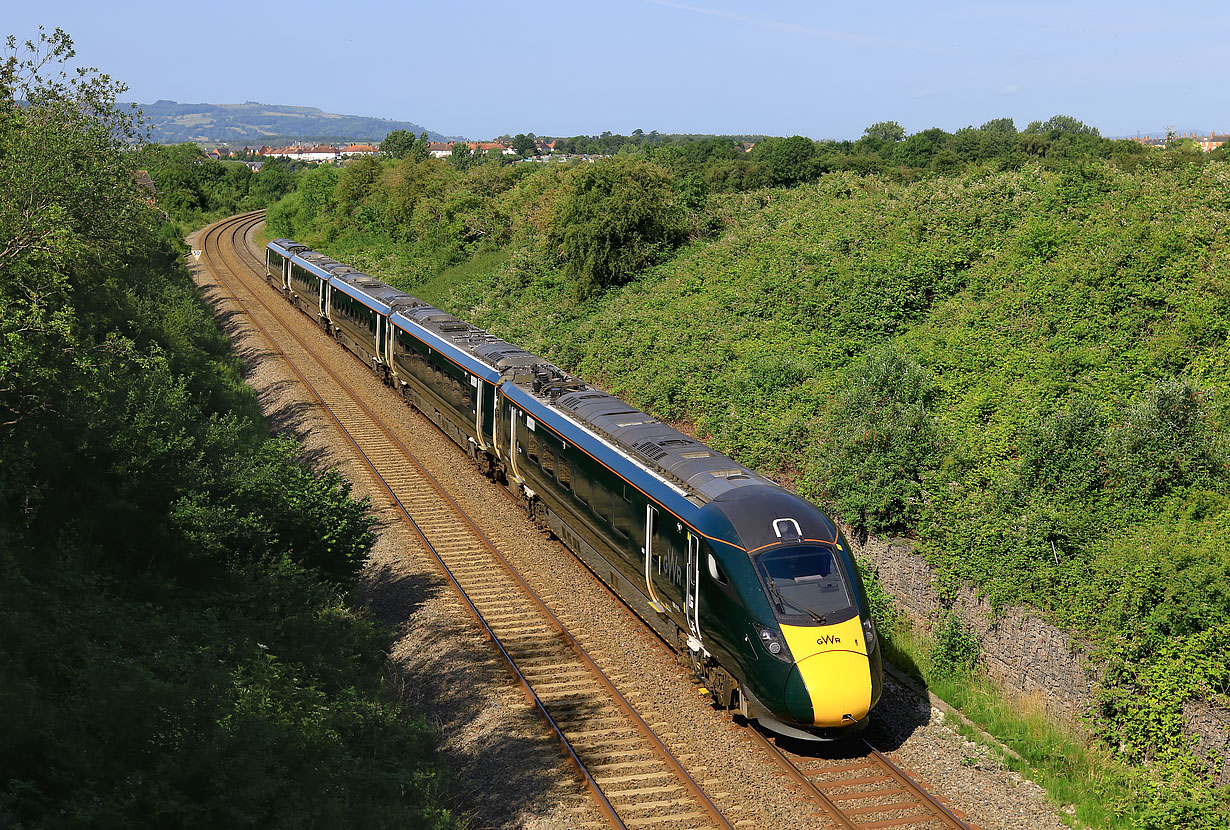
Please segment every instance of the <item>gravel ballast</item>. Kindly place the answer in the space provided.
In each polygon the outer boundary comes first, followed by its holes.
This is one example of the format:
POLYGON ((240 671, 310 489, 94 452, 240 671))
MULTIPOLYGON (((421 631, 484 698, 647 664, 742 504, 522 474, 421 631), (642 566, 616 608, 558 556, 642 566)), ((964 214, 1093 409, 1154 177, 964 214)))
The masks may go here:
MULTIPOLYGON (((335 427, 293 377, 282 359, 215 284, 213 275, 197 267, 197 281, 233 342, 272 429, 297 436, 314 465, 335 466, 353 483, 356 495, 369 495, 379 537, 354 599, 398 632, 390 656, 402 680, 402 698, 440 730, 443 753, 453 770, 457 810, 469 818, 471 827, 568 828, 601 822, 576 776, 435 565, 335 427)), ((561 545, 534 528, 523 511, 472 466, 458 448, 322 335, 319 349, 363 396, 398 426, 398 434, 498 546, 567 625, 701 783, 713 801, 740 827, 789 828, 818 826, 815 811, 727 713, 713 708, 664 644, 561 545)), ((868 738, 985 830, 1066 827, 1039 787, 1003 768, 945 724, 943 715, 907 688, 886 677, 885 691, 868 738)), ((270 288, 269 299, 281 302, 270 288)))

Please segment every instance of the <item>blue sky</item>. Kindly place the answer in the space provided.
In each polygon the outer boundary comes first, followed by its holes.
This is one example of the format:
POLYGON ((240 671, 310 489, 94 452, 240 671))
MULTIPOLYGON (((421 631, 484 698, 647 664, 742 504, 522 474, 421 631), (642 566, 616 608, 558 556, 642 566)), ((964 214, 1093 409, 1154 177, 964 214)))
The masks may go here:
POLYGON ((1166 128, 1230 131, 1230 5, 1140 2, 974 4, 942 2, 731 2, 727 0, 616 0, 607 3, 371 2, 364 0, 262 4, 52 0, 7 5, 0 32, 26 39, 41 25, 66 29, 76 40, 79 60, 129 84, 128 100, 233 103, 248 101, 320 107, 327 111, 412 121, 439 132, 477 138, 522 132, 568 135, 655 129, 661 132, 799 134, 817 138, 857 138, 870 123, 895 119, 911 133, 934 126, 950 130, 1011 116, 1018 126, 1059 113, 1077 117, 1109 135, 1162 134, 1166 128))

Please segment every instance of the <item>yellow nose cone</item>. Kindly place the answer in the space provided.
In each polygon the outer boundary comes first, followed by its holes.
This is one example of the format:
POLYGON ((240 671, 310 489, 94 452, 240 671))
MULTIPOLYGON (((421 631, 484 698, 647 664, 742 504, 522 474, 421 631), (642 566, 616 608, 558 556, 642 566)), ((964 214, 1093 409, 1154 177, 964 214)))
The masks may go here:
POLYGON ((782 630, 796 662, 795 669, 811 701, 813 725, 819 727, 837 727, 861 720, 866 716, 871 706, 872 688, 871 673, 860 620, 857 616, 850 620, 830 626, 800 627, 783 625, 782 630))

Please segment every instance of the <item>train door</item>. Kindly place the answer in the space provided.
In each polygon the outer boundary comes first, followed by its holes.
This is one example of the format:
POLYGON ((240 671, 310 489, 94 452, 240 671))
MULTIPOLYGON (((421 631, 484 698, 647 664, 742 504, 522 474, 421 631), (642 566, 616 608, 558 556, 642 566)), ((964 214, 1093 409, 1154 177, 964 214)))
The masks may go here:
MULTIPOLYGON (((394 368, 395 340, 398 329, 394 324, 390 316, 384 320, 385 330, 383 357, 385 364, 389 372, 393 372, 394 368)), ((392 314, 392 310, 390 310, 390 315, 392 314)))
POLYGON ((383 357, 384 353, 383 344, 385 336, 386 326, 387 321, 385 317, 377 312, 373 311, 368 312, 374 319, 373 333, 374 337, 373 355, 373 369, 378 372, 381 364, 385 363, 383 357))
POLYGON ((505 412, 505 408, 500 398, 500 389, 498 385, 493 391, 494 402, 493 411, 492 448, 497 458, 503 460, 504 455, 500 445, 500 437, 504 429, 505 412))
POLYGON ((475 391, 474 395, 475 405, 475 425, 477 442, 480 449, 485 452, 489 449, 485 439, 484 428, 484 422, 491 423, 490 406, 485 413, 484 408, 486 404, 485 397, 485 385, 482 378, 476 375, 472 375, 469 380, 475 391))
POLYGON ((658 534, 658 510, 651 504, 646 506, 646 516, 644 532, 644 546, 642 550, 644 561, 644 570, 647 593, 651 606, 661 614, 667 610, 665 604, 658 598, 653 583, 652 574, 656 558, 660 555, 657 547, 659 543, 658 534))
MULTIPOLYGON (((687 556, 685 590, 685 611, 690 639, 696 641, 696 646, 700 644, 701 636, 699 624, 699 591, 700 539, 689 531, 687 535, 687 556)), ((693 643, 689 641, 689 646, 694 648, 693 643)))

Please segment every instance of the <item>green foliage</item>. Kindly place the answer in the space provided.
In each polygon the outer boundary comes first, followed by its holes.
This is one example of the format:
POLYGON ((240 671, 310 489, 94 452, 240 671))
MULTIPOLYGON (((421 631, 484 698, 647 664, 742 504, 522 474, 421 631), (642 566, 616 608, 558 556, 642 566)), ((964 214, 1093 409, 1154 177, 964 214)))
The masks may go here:
POLYGON ((257 209, 272 203, 294 189, 295 176, 281 160, 271 159, 263 162, 260 172, 254 172, 240 161, 212 161, 197 145, 187 143, 176 145, 145 145, 135 155, 136 166, 147 170, 157 189, 156 204, 178 224, 183 233, 216 219, 244 211, 257 209))
MULTIPOLYGON (((388 235, 373 223, 344 234, 327 250, 551 359, 814 498, 859 526, 915 536, 946 587, 970 581, 995 605, 1024 603, 1102 643, 1194 637, 1219 625, 1230 613, 1228 430, 1230 426, 1230 234, 1226 163, 1110 142, 1062 118, 1020 135, 1009 118, 947 134, 932 130, 885 143, 791 142, 810 167, 794 188, 768 188, 775 142, 764 141, 750 154, 723 142, 633 144, 675 177, 671 187, 691 239, 577 303, 575 273, 557 257, 569 226, 561 205, 575 193, 573 176, 597 176, 601 166, 513 165, 481 180, 440 165, 389 170, 366 203, 397 219, 388 235), (441 249, 431 248, 425 201, 440 219, 441 249)), ((1206 816, 1212 808, 1190 780, 1159 778, 1159 793, 1206 816)), ((941 638, 952 665, 968 666, 959 631, 941 638)), ((1111 749, 1117 745, 1111 722, 1128 711, 1119 706, 1098 730, 1111 749)), ((1177 730, 1158 710, 1162 698, 1150 698, 1140 713, 1177 730)), ((1129 654, 1132 672, 1150 671, 1150 651, 1129 654)), ((319 240, 330 227, 327 214, 305 229, 319 240)), ((574 234, 592 234, 594 212, 580 216, 574 234)))
POLYGON ((871 531, 894 530, 901 531, 913 527, 919 513, 918 504, 922 496, 922 474, 939 453, 941 437, 932 407, 936 391, 930 375, 915 360, 890 345, 877 350, 851 370, 826 419, 826 436, 817 444, 817 457, 807 474, 808 489, 836 505, 846 519, 871 531))
POLYGON ((1063 134, 1097 136, 1100 134, 1097 128, 1085 124, 1072 116, 1062 115, 1055 115, 1045 121, 1033 121, 1022 132, 1028 134, 1063 134))
POLYGON ((71 41, 60 31, 40 41, 47 54, 5 62, 2 89, 30 103, 0 96, 0 171, 31 186, 3 190, 0 224, 18 243, 0 255, 0 422, 0 703, 9 725, 0 732, 0 825, 18 827, 134 826, 451 826, 430 729, 387 702, 383 655, 389 635, 354 612, 343 598, 371 544, 370 518, 335 473, 318 474, 296 459, 293 444, 269 439, 250 390, 180 259, 178 234, 145 204, 133 174, 136 161, 111 130, 125 119, 115 108, 116 87, 85 72, 68 84, 39 76, 45 66, 72 58, 71 41), (33 206, 54 219, 50 226, 27 214, 33 206))
POLYGON ((864 135, 871 139, 882 142, 895 142, 904 140, 905 136, 905 130, 901 125, 894 121, 888 121, 886 122, 879 122, 868 127, 864 131, 864 135))
POLYGON ((870 562, 860 557, 856 557, 856 561, 871 615, 874 622, 882 645, 886 639, 891 640, 902 628, 905 623, 904 617, 897 603, 884 587, 878 572, 870 562))
POLYGON ((815 143, 809 139, 802 136, 793 136, 788 138, 778 139, 768 139, 758 144, 753 151, 753 156, 756 161, 765 165, 772 183, 779 186, 789 186, 815 178, 818 171, 816 163, 817 151, 815 143))
POLYGON ((386 135, 380 144, 380 152, 388 157, 400 159, 409 156, 414 148, 416 140, 413 133, 405 130, 394 130, 386 135))
POLYGON ((639 271, 664 258, 683 236, 682 216, 676 205, 671 176, 659 166, 639 160, 620 158, 601 163, 578 166, 569 172, 547 228, 547 241, 564 262, 567 272, 578 280, 577 293, 583 296, 598 290, 625 282, 639 271))
POLYGON ((1151 765, 1158 779, 1171 787, 1157 789, 1152 794, 1152 818, 1144 826, 1159 828, 1162 815, 1175 816, 1175 809, 1193 816, 1193 801, 1207 807, 1216 797, 1206 782, 1206 759, 1198 754, 1196 738, 1183 734, 1184 706, 1185 702, 1225 696, 1230 692, 1230 627, 1223 618, 1203 631, 1178 637, 1132 639, 1108 645, 1105 656, 1105 679, 1099 694, 1096 713, 1105 734, 1118 745, 1119 752, 1131 760, 1151 765), (1192 794, 1172 805, 1169 788, 1192 794))
POLYGON ((1142 403, 1129 410, 1125 419, 1111 437, 1110 461, 1112 473, 1125 499, 1147 504, 1178 488, 1199 484, 1209 485, 1217 478, 1225 478, 1228 458, 1214 445, 1218 438, 1209 427, 1202 403, 1202 395, 1185 380, 1160 380, 1142 403))
POLYGON ((977 636, 959 616, 949 613, 942 618, 936 628, 928 655, 931 672, 939 677, 950 678, 967 678, 973 675, 980 652, 980 646, 977 636))

